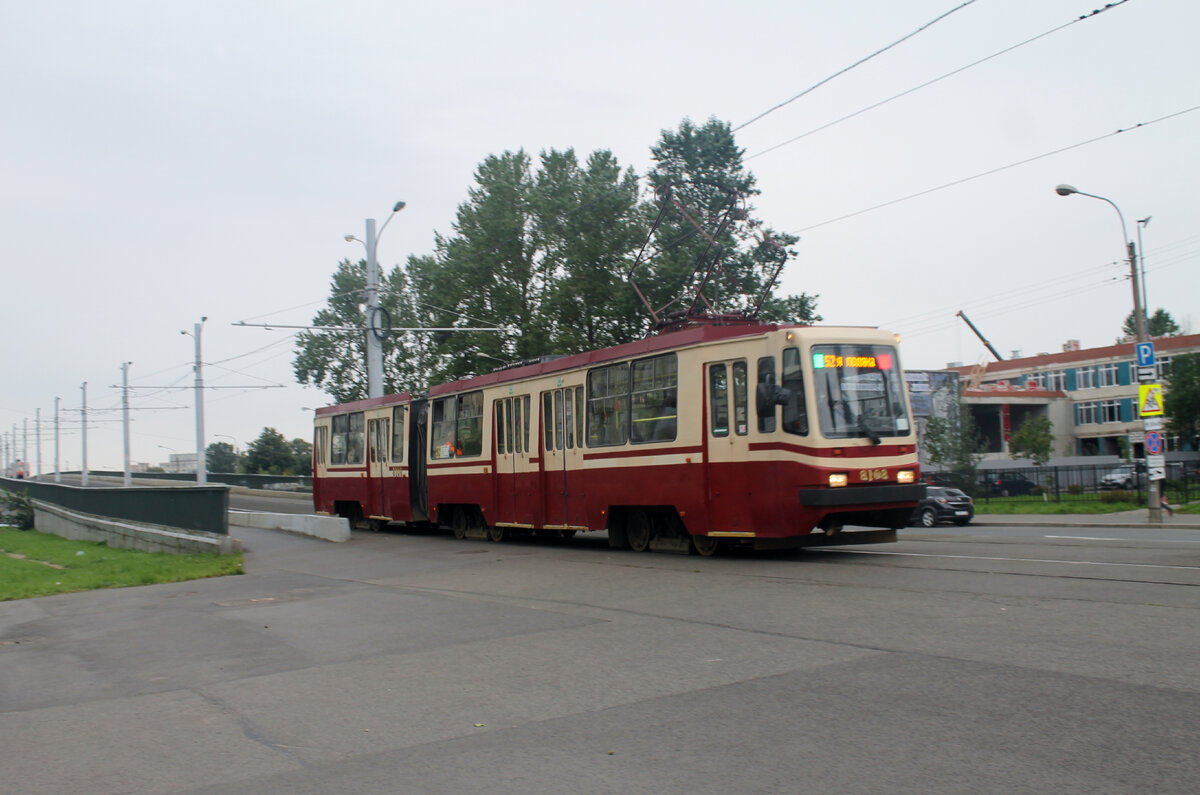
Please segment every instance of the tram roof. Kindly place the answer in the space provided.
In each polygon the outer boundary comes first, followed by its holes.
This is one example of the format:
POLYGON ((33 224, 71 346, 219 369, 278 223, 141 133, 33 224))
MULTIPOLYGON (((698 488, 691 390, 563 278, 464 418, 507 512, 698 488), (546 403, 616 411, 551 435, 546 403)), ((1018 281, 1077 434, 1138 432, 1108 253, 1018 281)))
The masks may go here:
POLYGON ((570 370, 588 367, 627 358, 636 358, 721 340, 755 336, 783 329, 804 329, 816 327, 796 324, 771 324, 751 323, 726 325, 698 325, 614 346, 503 369, 457 381, 432 386, 429 391, 430 397, 570 370))

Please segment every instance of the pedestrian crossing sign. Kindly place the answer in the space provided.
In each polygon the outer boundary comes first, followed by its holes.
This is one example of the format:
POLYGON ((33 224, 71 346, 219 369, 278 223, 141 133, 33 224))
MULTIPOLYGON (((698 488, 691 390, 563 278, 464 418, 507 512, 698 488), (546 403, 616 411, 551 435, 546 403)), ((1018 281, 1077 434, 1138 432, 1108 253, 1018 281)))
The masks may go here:
POLYGON ((1139 386, 1139 413, 1140 417, 1155 416, 1162 416, 1164 412, 1164 404, 1161 384, 1144 384, 1139 386))

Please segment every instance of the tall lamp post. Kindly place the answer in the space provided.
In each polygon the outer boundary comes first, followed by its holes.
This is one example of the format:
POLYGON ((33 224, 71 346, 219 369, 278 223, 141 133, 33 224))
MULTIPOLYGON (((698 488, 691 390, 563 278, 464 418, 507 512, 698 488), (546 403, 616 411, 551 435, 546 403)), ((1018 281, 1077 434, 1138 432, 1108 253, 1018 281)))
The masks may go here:
MULTIPOLYGON (((1142 304, 1138 267, 1137 246, 1129 239, 1123 214, 1118 206, 1108 198, 1083 192, 1070 185, 1061 184, 1056 187, 1056 193, 1061 196, 1078 195, 1085 196, 1106 202, 1116 210, 1122 227, 1122 239, 1129 262, 1133 299, 1136 336, 1139 343, 1149 341, 1146 326, 1146 319, 1142 304)), ((1147 504, 1150 521, 1161 522, 1161 506, 1158 498, 1158 488, 1147 487, 1147 504)), ((1147 466, 1147 478, 1149 475, 1149 467, 1147 466)), ((1148 487, 1151 482, 1147 480, 1148 487)))
POLYGON ((1057 194, 1061 196, 1078 195, 1094 198, 1110 204, 1118 214, 1122 229, 1122 238, 1130 268, 1137 341, 1144 342, 1148 340, 1139 284, 1136 247, 1134 243, 1129 239, 1123 214, 1117 205, 1108 198, 1083 192, 1070 185, 1061 184, 1056 187, 1057 194))
POLYGON ((353 235, 345 235, 346 242, 357 241, 364 245, 367 255, 366 314, 367 321, 366 338, 368 382, 368 398, 383 397, 383 368, 382 345, 383 333, 378 325, 381 312, 379 301, 379 270, 376 258, 376 252, 379 238, 388 224, 407 204, 403 201, 397 201, 391 213, 377 233, 375 227, 375 219, 371 218, 366 219, 366 240, 361 240, 353 235))
POLYGON ((208 317, 203 316, 200 322, 194 324, 192 334, 182 329, 179 334, 194 337, 195 347, 194 376, 194 391, 197 459, 196 464, 196 481, 200 486, 207 483, 203 394, 204 386, 202 372, 202 347, 201 340, 203 325, 208 317))

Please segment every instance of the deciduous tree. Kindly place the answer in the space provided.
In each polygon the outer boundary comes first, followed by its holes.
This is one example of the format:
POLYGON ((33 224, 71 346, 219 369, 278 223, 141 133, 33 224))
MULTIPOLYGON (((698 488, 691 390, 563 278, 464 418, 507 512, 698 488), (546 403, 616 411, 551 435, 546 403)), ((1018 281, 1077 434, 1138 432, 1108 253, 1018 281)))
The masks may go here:
POLYGON ((1172 358, 1167 375, 1166 393, 1164 397, 1164 408, 1170 434, 1178 435, 1183 443, 1190 445, 1193 450, 1200 446, 1200 354, 1186 354, 1172 358))

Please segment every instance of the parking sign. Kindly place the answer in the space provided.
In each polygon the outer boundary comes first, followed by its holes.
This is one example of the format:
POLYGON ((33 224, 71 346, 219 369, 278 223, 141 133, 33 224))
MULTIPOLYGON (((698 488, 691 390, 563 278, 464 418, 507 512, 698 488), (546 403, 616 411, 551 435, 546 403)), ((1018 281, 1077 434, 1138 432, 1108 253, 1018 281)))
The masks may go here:
POLYGON ((1136 345, 1136 351, 1137 363, 1139 367, 1149 367, 1155 364, 1154 342, 1141 342, 1136 345))

